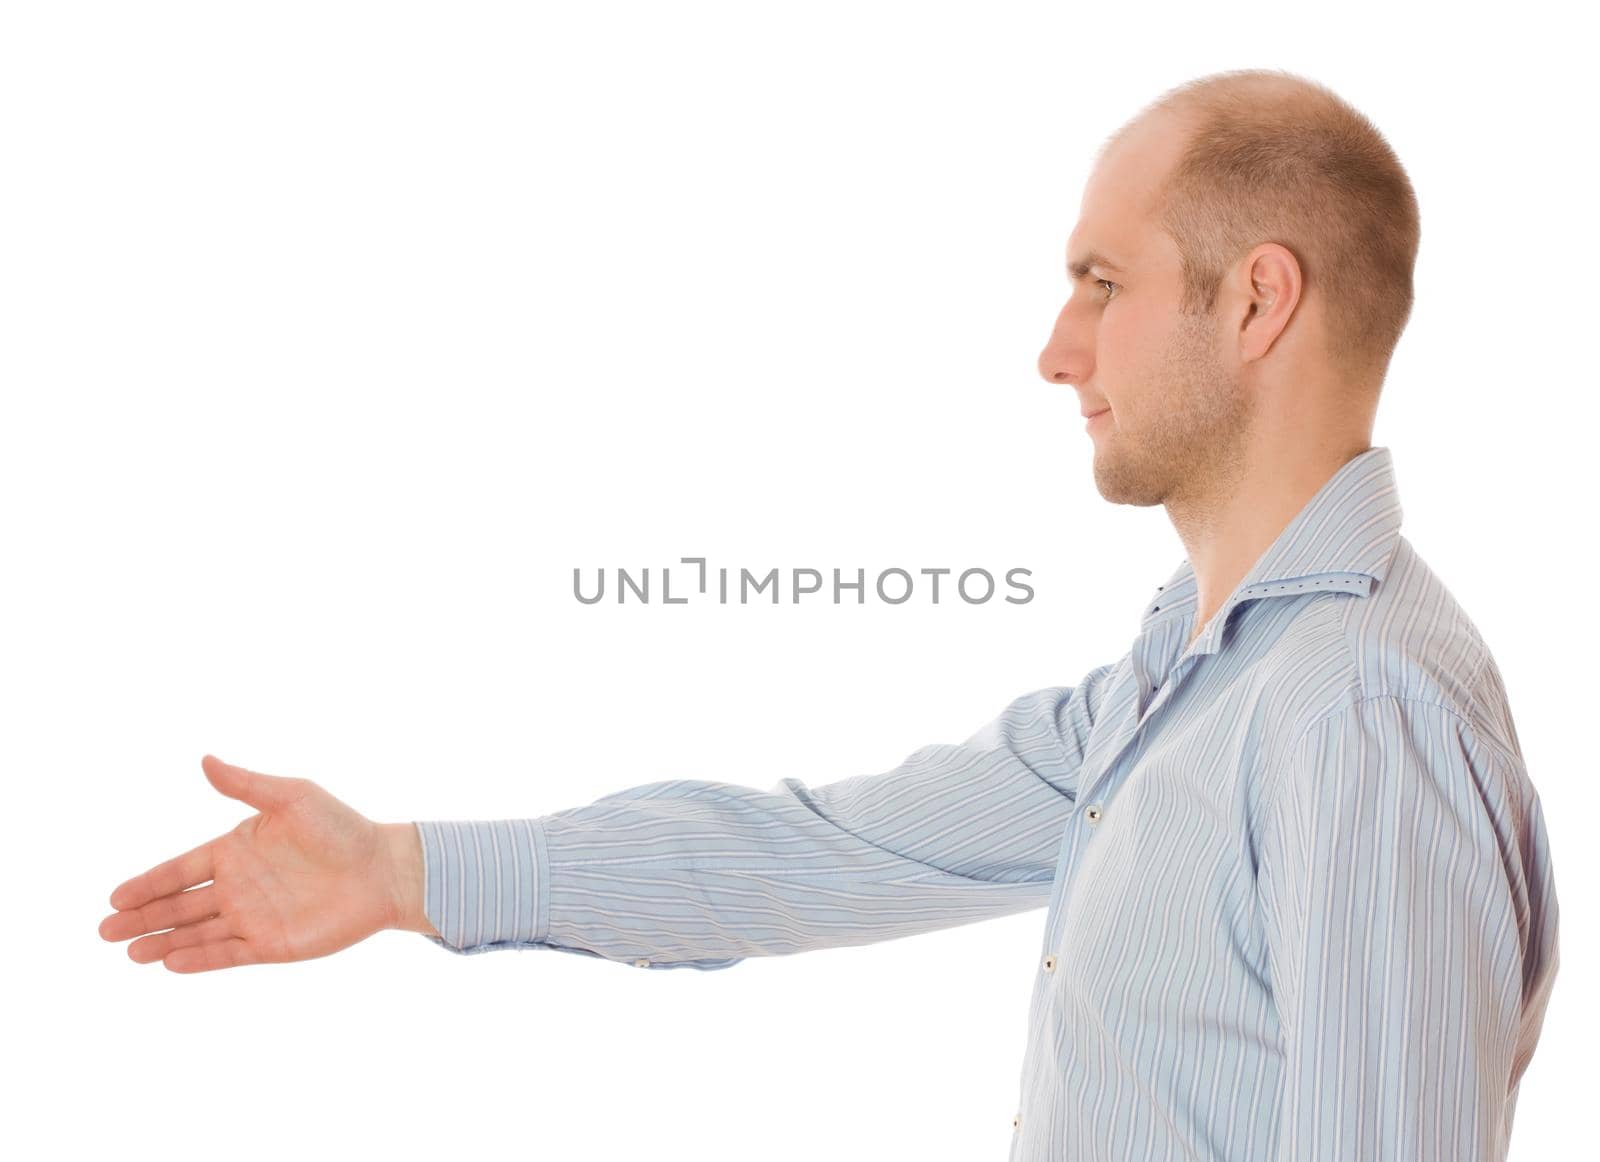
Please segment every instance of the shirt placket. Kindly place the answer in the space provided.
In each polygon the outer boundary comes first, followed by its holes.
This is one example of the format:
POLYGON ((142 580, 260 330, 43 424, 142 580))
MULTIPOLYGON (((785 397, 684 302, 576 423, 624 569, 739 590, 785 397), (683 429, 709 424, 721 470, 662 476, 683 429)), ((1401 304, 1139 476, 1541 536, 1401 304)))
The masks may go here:
MULTIPOLYGON (((1077 806, 1065 831, 1055 868, 1042 957, 1049 959, 1057 954, 1061 906, 1086 842, 1104 818, 1118 789, 1138 760, 1152 724, 1188 678, 1200 656, 1187 653, 1166 674, 1159 673, 1160 660, 1136 651, 1124 690, 1113 700, 1117 734, 1105 749, 1095 748, 1096 773, 1086 783, 1080 783, 1077 806), (1156 689, 1140 712, 1141 690, 1150 685, 1156 689)), ((1148 639, 1139 643, 1142 651, 1148 639)))
MULTIPOLYGON (((1111 741, 1103 746, 1092 746, 1085 764, 1096 772, 1080 785, 1076 809, 1064 832, 1056 864, 1040 962, 1037 967, 1033 1004, 1030 1009, 1029 1058, 1035 1060, 1043 1047, 1033 1042, 1047 1026, 1038 1007, 1052 1004, 1051 984, 1057 971, 1071 971, 1061 964, 1058 950, 1063 903, 1087 841, 1103 819, 1116 790, 1142 755, 1149 727, 1191 673, 1198 656, 1186 651, 1167 673, 1160 672, 1165 660, 1157 656, 1155 637, 1148 634, 1137 643, 1121 688, 1110 692, 1106 708, 1111 741), (1155 690, 1147 699, 1144 690, 1155 690)), ((1013 1118, 1013 1127, 1020 1131, 1024 1111, 1019 1109, 1013 1118)))

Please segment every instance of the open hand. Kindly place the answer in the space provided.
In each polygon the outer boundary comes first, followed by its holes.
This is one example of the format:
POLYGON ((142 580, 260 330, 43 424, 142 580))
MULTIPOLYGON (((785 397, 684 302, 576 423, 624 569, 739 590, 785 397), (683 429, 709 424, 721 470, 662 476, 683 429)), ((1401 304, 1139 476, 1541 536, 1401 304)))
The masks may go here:
POLYGON ((255 773, 207 755, 201 760, 204 774, 218 791, 258 809, 231 831, 120 884, 109 897, 116 912, 100 923, 99 934, 109 942, 138 937, 128 948, 129 957, 140 964, 160 960, 171 971, 188 973, 259 963, 297 961, 329 955, 396 923, 400 888, 386 831, 309 780, 255 773))

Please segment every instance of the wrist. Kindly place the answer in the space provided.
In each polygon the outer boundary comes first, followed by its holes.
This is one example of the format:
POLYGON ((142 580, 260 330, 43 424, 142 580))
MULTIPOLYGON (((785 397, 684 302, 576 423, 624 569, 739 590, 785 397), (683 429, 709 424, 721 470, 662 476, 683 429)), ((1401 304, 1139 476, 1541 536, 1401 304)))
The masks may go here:
POLYGON ((424 910, 425 870, 420 836, 414 823, 405 822, 381 825, 389 872, 390 896, 390 928, 437 936, 437 932, 427 917, 424 910))

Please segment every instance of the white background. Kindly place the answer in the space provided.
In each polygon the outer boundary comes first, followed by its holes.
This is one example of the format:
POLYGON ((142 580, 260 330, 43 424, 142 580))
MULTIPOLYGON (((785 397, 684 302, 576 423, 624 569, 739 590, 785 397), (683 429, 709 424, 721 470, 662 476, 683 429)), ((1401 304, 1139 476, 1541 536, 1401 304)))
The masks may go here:
POLYGON ((1585 1154, 1593 1019, 1596 766, 1593 747, 1594 228, 1587 167, 1594 89, 1587 43, 1547 24, 1556 6, 1517 5, 1514 22, 1431 22, 1396 4, 1339 8, 882 4, 14 4, 0 27, 0 457, 3 623, 8 1128, 42 1156, 435 1157, 506 1150, 523 1157, 1002 1159, 1009 1148, 1042 911, 890 943, 745 962, 723 972, 656 971, 546 951, 457 957, 410 933, 386 932, 322 960, 180 976, 97 936, 113 886, 252 814, 205 781, 200 755, 314 780, 378 821, 539 815, 659 778, 702 777, 762 785, 887 770, 923 743, 960 741, 1021 692, 1078 679, 1128 650, 1144 603, 1184 554, 1162 510, 1108 506, 1095 491, 1075 393, 1040 381, 1033 365, 1067 289, 1062 258, 1094 147, 1149 98, 1194 75, 1247 65, 1288 68, 1328 83, 1377 121, 1409 168, 1424 215, 1415 312, 1390 372, 1373 442, 1393 449, 1407 536, 1466 607, 1500 663, 1551 835, 1562 914, 1562 969, 1518 1108, 1511 1157, 1530 1162, 1585 1154), (689 554, 734 568, 1030 567, 1032 604, 580 606, 571 595, 572 568, 661 567, 689 554))

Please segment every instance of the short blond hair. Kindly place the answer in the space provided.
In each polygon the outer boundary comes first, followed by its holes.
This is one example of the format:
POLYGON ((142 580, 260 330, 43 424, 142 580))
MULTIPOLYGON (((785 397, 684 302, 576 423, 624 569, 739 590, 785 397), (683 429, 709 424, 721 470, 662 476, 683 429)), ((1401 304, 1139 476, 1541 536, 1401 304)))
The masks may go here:
POLYGON ((1316 289, 1324 303, 1330 360, 1353 379, 1379 385, 1412 310, 1414 269, 1420 236, 1419 208, 1408 174, 1382 134, 1371 121, 1325 85, 1283 70, 1245 69, 1206 75, 1168 90, 1140 111, 1101 147, 1104 154, 1132 126, 1152 114, 1170 112, 1191 119, 1184 149, 1156 198, 1156 217, 1181 252, 1184 312, 1211 312, 1224 273, 1257 244, 1276 241, 1296 255, 1306 290, 1316 289))

